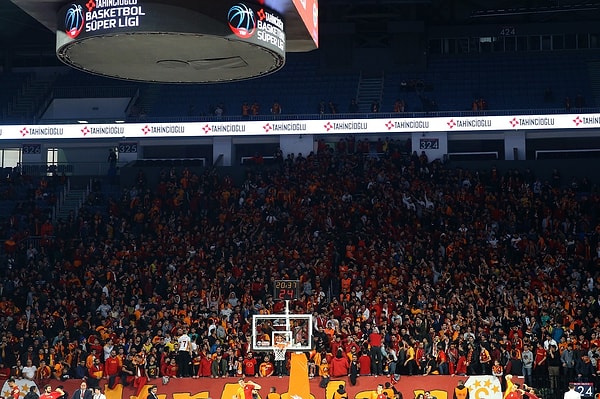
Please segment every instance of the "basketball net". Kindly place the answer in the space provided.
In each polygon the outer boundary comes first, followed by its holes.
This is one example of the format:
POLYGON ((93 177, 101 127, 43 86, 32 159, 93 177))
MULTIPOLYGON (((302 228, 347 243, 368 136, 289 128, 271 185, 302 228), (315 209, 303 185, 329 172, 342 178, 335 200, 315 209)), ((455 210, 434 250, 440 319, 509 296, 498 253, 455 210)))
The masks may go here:
POLYGON ((275 344, 273 348, 274 356, 274 360, 277 361, 284 361, 286 356, 286 352, 289 345, 287 342, 282 342, 284 343, 279 343, 275 344))

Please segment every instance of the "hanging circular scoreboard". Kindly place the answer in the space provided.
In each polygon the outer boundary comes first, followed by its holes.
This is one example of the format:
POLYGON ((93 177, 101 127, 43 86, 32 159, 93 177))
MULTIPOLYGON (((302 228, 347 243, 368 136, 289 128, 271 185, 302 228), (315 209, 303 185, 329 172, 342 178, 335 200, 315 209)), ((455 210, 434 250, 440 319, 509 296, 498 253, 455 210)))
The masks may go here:
POLYGON ((286 44, 285 25, 283 17, 273 10, 263 5, 245 1, 190 2, 186 0, 76 0, 66 4, 57 14, 57 33, 56 52, 59 59, 74 68, 94 74, 127 80, 154 82, 183 83, 223 82, 240 80, 269 74, 281 68, 285 62, 286 44))

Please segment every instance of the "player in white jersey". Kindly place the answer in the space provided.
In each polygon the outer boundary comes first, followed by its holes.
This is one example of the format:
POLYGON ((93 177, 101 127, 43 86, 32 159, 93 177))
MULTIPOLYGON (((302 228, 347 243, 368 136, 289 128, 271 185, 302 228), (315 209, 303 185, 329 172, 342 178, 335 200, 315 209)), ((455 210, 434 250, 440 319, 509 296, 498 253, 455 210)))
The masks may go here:
POLYGON ((178 352, 177 356, 178 370, 178 377, 190 377, 192 368, 191 366, 192 356, 191 357, 192 349, 192 345, 190 336, 188 334, 188 330, 187 325, 183 327, 178 329, 177 333, 178 335, 177 342, 178 340, 178 352))

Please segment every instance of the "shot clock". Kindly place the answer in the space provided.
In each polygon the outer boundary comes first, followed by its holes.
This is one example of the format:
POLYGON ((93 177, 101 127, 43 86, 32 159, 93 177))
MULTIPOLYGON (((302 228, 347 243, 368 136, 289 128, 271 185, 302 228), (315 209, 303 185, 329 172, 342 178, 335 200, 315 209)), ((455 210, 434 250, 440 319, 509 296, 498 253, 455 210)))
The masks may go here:
POLYGON ((575 391, 579 392, 582 398, 593 398, 595 395, 595 390, 594 383, 590 382, 571 382, 573 383, 575 387, 575 391))
POLYGON ((275 300, 294 300, 298 298, 300 289, 300 284, 299 280, 276 280, 274 283, 274 291, 273 296, 275 300))

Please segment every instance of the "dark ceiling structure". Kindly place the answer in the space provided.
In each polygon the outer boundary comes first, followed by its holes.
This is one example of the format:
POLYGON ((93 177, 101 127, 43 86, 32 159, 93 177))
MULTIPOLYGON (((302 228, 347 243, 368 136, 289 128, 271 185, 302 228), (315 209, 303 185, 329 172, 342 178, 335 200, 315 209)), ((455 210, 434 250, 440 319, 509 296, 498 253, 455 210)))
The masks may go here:
POLYGON ((4 62, 16 56, 30 61, 34 66, 38 66, 59 63, 55 54, 55 47, 56 37, 55 33, 50 30, 9 0, 0 0, 0 54, 4 62))
MULTIPOLYGON (((351 22, 375 26, 388 20, 413 21, 421 21, 427 26, 490 24, 513 23, 539 23, 593 21, 600 21, 600 0, 520 0, 516 1, 494 0, 320 0, 319 5, 319 18, 321 26, 337 22, 351 22)), ((0 56, 4 66, 33 66, 62 65, 55 55, 56 35, 52 29, 55 25, 56 11, 65 2, 61 0, 0 0, 0 56)))

